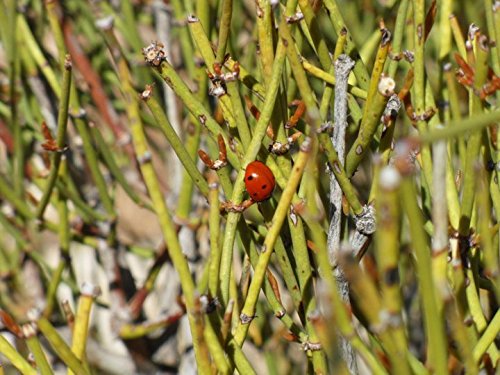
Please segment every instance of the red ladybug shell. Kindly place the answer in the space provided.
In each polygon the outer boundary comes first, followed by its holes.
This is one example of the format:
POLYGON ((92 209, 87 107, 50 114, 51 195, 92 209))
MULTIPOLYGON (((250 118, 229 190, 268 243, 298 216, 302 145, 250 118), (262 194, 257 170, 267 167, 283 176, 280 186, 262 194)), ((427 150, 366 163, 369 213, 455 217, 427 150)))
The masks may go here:
POLYGON ((275 187, 275 178, 271 170, 263 163, 259 161, 254 161, 247 165, 245 176, 245 183, 246 189, 253 201, 258 202, 264 201, 270 197, 275 187))

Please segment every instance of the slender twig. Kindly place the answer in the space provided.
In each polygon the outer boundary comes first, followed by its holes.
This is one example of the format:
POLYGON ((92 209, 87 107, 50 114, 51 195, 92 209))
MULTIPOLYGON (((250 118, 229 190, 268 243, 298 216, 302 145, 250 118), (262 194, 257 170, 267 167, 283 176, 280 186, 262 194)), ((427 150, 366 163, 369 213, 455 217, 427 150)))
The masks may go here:
MULTIPOLYGON (((345 161, 345 137, 347 125, 347 83, 348 77, 354 65, 354 61, 346 55, 342 55, 334 62, 336 79, 335 92, 334 115, 334 129, 332 139, 333 147, 336 149, 341 168, 343 168, 345 161)), ((333 173, 330 174, 330 192, 329 196, 330 206, 330 223, 328 233, 328 251, 331 265, 334 267, 334 273, 337 280, 338 291, 344 302, 349 303, 349 286, 343 274, 341 267, 338 267, 337 256, 340 246, 342 225, 341 224, 343 214, 342 207, 342 190, 333 173)), ((357 366, 355 356, 352 347, 343 337, 340 345, 341 353, 348 367, 351 374, 357 374, 357 366)))
POLYGON ((423 302, 423 310, 425 327, 428 345, 428 351, 432 350, 433 366, 444 374, 448 373, 446 364, 447 350, 446 339, 442 320, 435 317, 439 315, 437 303, 436 291, 434 285, 431 262, 430 251, 426 238, 427 236, 424 230, 422 214, 416 200, 416 194, 413 182, 407 177, 402 183, 401 189, 403 206, 410 221, 410 231, 412 236, 413 246, 417 260, 417 268, 419 275, 419 280, 423 302))
MULTIPOLYGON (((471 218, 475 195, 475 185, 476 179, 474 175, 474 169, 479 153, 482 141, 482 131, 472 133, 467 145, 467 154, 466 163, 464 169, 464 188, 460 216, 459 231, 460 235, 465 236, 469 235, 471 218)), ((474 89, 480 90, 487 78, 489 48, 487 36, 479 35, 475 37, 476 51, 476 57, 475 72, 473 86, 474 89)), ((472 89, 470 89, 471 101, 471 116, 475 116, 481 113, 483 109, 483 102, 474 94, 472 89)))
POLYGON ((296 161, 287 186, 283 192, 275 212, 272 223, 264 242, 258 264, 254 270, 254 276, 250 285, 249 292, 240 316, 240 323, 237 328, 234 336, 236 343, 241 347, 248 331, 249 323, 253 320, 255 313, 255 308, 259 294, 266 272, 269 261, 272 254, 274 245, 281 230, 282 225, 289 210, 289 206, 294 193, 299 183, 306 164, 311 145, 310 144, 310 139, 306 139, 301 146, 301 151, 296 161))
MULTIPOLYGON (((255 160, 266 132, 274 107, 274 105, 281 80, 281 74, 283 67, 286 51, 281 41, 278 45, 273 67, 271 80, 269 84, 263 109, 254 130, 252 139, 246 151, 242 164, 244 166, 248 165, 251 161, 255 160)), ((221 266, 220 272, 221 278, 221 294, 224 305, 229 299, 229 283, 231 272, 232 255, 237 223, 240 217, 239 213, 229 213, 227 218, 226 229, 223 244, 221 266)), ((242 201, 244 186, 244 171, 242 168, 238 174, 231 199, 234 204, 238 204, 242 201)), ((293 0, 286 5, 293 4, 293 0)))
MULTIPOLYGON (((332 143, 336 151, 341 168, 345 165, 345 137, 347 125, 347 80, 351 70, 354 65, 354 61, 346 55, 341 55, 335 62, 335 74, 337 81, 335 88, 334 119, 334 127, 332 139, 332 143)), ((335 255, 338 251, 340 246, 341 232, 342 202, 342 191, 333 173, 330 179, 330 216, 330 225, 328 239, 328 247, 332 266, 336 264, 335 255)), ((344 290, 343 296, 348 299, 348 291, 344 290)))
POLYGON ((72 371, 76 374, 89 374, 81 362, 72 351, 51 323, 45 317, 35 317, 36 312, 32 312, 32 324, 36 326, 45 337, 53 349, 69 368, 72 371))
POLYGON ((59 167, 65 147, 65 141, 68 118, 68 111, 70 92, 72 64, 68 55, 66 60, 61 93, 61 100, 59 108, 58 123, 56 142, 57 150, 53 150, 53 155, 51 159, 51 170, 44 191, 37 208, 36 215, 37 218, 42 219, 45 209, 49 202, 59 171, 59 167))
POLYGON ((474 348, 473 352, 473 356, 476 361, 479 361, 482 356, 493 342, 498 335, 500 328, 500 311, 497 311, 495 315, 484 332, 474 348))
POLYGON ((209 221, 210 231, 210 244, 211 252, 209 264, 209 274, 208 287, 209 293, 212 298, 217 298, 219 291, 219 272, 221 256, 220 239, 219 232, 220 234, 220 222, 219 199, 218 195, 219 193, 219 187, 216 182, 212 182, 210 186, 209 200, 210 208, 210 217, 209 221))
POLYGON ((209 188, 206 181, 197 168, 193 160, 186 150, 181 140, 168 120, 156 99, 152 95, 152 87, 148 85, 141 95, 141 99, 145 102, 151 111, 156 121, 161 128, 165 136, 174 150, 184 167, 189 174, 200 191, 205 197, 208 197, 209 188))
MULTIPOLYGON (((84 355, 86 347, 88 334, 89 324, 91 309, 94 299, 98 296, 100 292, 99 288, 85 282, 82 287, 75 319, 75 322, 72 333, 73 333, 71 350, 76 356, 79 359, 83 362, 85 366, 88 366, 84 355)), ((71 370, 68 375, 72 374, 71 370)))
POLYGON ((363 62, 359 57, 358 51, 348 30, 349 30, 345 22, 340 9, 338 5, 336 0, 326 0, 324 3, 329 12, 330 18, 338 36, 343 30, 347 30, 346 48, 345 53, 349 55, 354 57, 355 62, 354 73, 359 83, 359 86, 363 89, 367 89, 369 80, 369 76, 366 68, 363 62))
POLYGON ((448 294, 447 289, 447 253, 449 241, 448 234, 448 214, 446 192, 447 145, 445 141, 438 141, 433 146, 433 171, 432 204, 432 215, 434 227, 432 246, 433 257, 432 258, 433 271, 438 292, 443 295, 437 300, 442 301, 444 296, 448 294))
POLYGON ((3 335, 0 335, 0 352, 11 362, 13 366, 17 369, 24 375, 34 375, 38 373, 22 356, 9 342, 3 335))

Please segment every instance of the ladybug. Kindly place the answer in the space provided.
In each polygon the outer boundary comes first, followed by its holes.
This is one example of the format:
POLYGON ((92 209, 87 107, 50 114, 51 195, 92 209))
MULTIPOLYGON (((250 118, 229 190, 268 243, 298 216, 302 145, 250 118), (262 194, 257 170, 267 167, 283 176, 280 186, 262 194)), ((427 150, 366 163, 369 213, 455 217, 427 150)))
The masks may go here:
POLYGON ((263 163, 259 161, 254 161, 247 165, 244 182, 246 189, 253 201, 258 202, 264 201, 270 197, 275 187, 275 178, 271 170, 263 163))

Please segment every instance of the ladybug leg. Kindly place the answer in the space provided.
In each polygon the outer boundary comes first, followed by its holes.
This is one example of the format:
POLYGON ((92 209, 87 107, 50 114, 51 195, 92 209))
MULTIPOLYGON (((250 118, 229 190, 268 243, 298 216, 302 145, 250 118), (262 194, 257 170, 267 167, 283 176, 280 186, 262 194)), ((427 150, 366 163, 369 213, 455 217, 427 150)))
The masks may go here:
POLYGON ((231 201, 227 201, 221 204, 220 209, 221 212, 231 212, 240 213, 244 211, 248 208, 255 203, 255 201, 251 199, 247 199, 240 204, 235 204, 231 201))
POLYGON ((219 159, 212 160, 207 153, 200 149, 198 152, 199 157, 208 168, 214 170, 218 170, 222 168, 227 165, 227 152, 225 143, 223 138, 221 134, 219 134, 218 137, 219 155, 219 159))

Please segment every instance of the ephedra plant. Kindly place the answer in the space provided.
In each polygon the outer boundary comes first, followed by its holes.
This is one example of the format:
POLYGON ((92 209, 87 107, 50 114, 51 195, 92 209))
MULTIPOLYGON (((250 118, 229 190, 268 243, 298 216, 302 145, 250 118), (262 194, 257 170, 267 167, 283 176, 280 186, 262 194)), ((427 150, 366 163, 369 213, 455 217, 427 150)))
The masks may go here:
POLYGON ((3 324, 0 346, 2 362, 25 374, 68 371, 74 373, 155 373, 162 370, 183 373, 228 373, 491 374, 498 372, 499 290, 500 143, 498 97, 500 67, 498 2, 400 0, 246 1, 108 1, 74 2, 5 0, 0 3, 1 71, 0 114, 0 314, 3 324))

